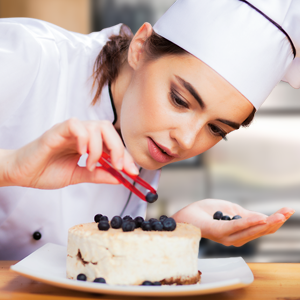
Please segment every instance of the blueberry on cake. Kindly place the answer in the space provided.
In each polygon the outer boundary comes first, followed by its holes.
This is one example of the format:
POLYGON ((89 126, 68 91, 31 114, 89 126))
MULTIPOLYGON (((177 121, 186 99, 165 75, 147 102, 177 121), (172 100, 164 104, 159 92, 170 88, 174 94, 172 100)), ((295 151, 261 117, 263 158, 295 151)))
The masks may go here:
POLYGON ((194 284, 200 281, 200 273, 197 266, 199 242, 201 237, 200 229, 190 224, 182 223, 176 223, 174 219, 163 216, 158 219, 152 219, 145 221, 141 216, 134 219, 130 216, 121 217, 116 215, 109 222, 107 216, 95 215, 95 222, 77 225, 69 229, 67 253, 67 277, 71 279, 77 279, 98 282, 114 285, 131 285, 194 284))

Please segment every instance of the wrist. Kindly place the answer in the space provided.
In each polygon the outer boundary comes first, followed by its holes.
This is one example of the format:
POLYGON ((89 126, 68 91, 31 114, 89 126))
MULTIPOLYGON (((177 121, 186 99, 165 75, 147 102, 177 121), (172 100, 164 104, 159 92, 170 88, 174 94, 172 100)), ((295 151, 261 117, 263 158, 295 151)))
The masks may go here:
POLYGON ((195 217, 193 213, 190 208, 190 205, 187 206, 178 211, 173 215, 172 216, 177 223, 188 223, 200 228, 199 219, 195 217))
POLYGON ((14 158, 13 157, 13 153, 16 151, 14 150, 0 149, 0 187, 6 186, 10 186, 14 185, 11 179, 12 167, 13 162, 14 158))

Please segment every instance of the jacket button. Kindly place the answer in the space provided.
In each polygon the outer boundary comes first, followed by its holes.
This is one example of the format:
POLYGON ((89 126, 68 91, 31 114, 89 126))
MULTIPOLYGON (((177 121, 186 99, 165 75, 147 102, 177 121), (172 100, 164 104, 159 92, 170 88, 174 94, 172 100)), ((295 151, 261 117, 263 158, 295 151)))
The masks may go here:
POLYGON ((37 231, 33 233, 33 238, 36 240, 40 240, 42 236, 40 232, 38 231, 37 231))

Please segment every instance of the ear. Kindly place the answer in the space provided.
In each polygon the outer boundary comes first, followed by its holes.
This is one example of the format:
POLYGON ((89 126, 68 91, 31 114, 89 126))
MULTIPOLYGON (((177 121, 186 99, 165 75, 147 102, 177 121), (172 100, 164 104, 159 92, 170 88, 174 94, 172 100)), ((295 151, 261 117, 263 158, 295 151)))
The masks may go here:
POLYGON ((131 67, 135 70, 139 65, 143 51, 143 47, 145 42, 147 38, 151 36, 153 30, 151 24, 145 22, 139 29, 134 36, 130 44, 128 52, 128 62, 131 67))

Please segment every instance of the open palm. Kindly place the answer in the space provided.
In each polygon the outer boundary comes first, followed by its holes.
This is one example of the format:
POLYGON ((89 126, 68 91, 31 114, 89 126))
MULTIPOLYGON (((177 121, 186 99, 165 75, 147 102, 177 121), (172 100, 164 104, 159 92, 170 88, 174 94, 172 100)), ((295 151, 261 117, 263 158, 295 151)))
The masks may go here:
POLYGON ((227 246, 233 245, 236 246, 241 246, 248 242, 261 236, 276 232, 294 212, 294 210, 289 208, 283 208, 276 212, 270 216, 265 215, 261 213, 252 211, 245 209, 239 205, 228 201, 216 199, 206 199, 195 202, 189 205, 178 212, 173 217, 179 222, 188 222, 200 228, 202 232, 202 236, 227 246), (229 221, 221 220, 213 220, 213 214, 217 211, 221 211, 226 215, 232 216, 239 215, 243 218, 229 221))

